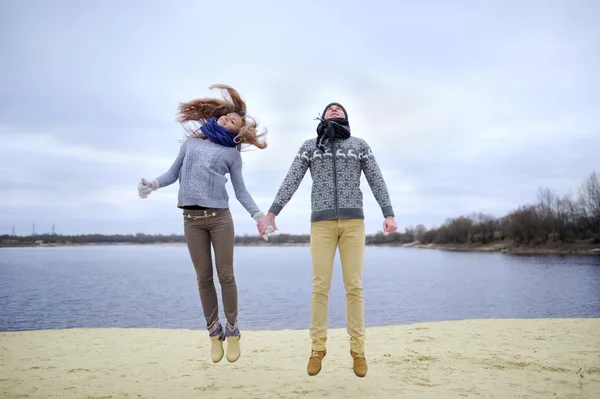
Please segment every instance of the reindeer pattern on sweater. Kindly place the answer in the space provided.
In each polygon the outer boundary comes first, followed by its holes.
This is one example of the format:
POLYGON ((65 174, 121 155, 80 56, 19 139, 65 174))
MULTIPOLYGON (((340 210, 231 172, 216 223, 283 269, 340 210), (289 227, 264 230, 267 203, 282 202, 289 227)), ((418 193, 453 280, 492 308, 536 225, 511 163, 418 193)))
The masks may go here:
POLYGON ((364 139, 356 137, 351 137, 347 139, 337 139, 326 144, 324 151, 316 147, 316 138, 306 140, 299 149, 270 209, 273 213, 278 214, 291 199, 296 191, 308 170, 310 170, 312 179, 311 200, 311 221, 344 218, 363 218, 363 195, 360 188, 361 173, 363 173, 384 216, 394 216, 393 210, 386 184, 377 162, 371 149, 364 139))

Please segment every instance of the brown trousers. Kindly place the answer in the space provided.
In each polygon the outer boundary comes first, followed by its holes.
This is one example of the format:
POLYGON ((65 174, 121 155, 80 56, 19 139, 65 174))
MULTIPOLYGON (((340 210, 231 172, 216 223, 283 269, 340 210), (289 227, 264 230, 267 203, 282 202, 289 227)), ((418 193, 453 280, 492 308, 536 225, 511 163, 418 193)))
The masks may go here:
POLYGON ((234 227, 231 212, 227 209, 189 210, 183 209, 184 231, 188 249, 196 272, 201 303, 209 332, 215 335, 221 335, 222 330, 219 321, 219 314, 218 299, 213 278, 213 266, 211 252, 211 244, 214 249, 216 268, 221 289, 224 312, 227 320, 227 335, 239 335, 237 324, 238 312, 238 297, 233 265, 234 241, 234 227))

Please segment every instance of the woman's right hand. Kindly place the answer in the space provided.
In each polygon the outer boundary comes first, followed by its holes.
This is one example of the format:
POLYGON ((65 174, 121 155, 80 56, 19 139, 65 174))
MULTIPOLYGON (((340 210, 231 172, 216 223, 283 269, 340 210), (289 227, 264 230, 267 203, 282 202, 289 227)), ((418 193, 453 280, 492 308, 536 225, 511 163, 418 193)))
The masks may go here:
POLYGON ((277 231, 277 227, 275 223, 275 216, 272 212, 268 212, 265 216, 260 219, 257 225, 258 230, 260 235, 264 235, 266 231, 268 226, 272 226, 273 227, 273 231, 277 231))
POLYGON ((159 184, 157 180, 156 179, 150 180, 148 180, 144 178, 142 178, 140 182, 139 184, 138 182, 138 194, 140 198, 147 198, 149 194, 153 191, 157 190, 159 188, 159 184))

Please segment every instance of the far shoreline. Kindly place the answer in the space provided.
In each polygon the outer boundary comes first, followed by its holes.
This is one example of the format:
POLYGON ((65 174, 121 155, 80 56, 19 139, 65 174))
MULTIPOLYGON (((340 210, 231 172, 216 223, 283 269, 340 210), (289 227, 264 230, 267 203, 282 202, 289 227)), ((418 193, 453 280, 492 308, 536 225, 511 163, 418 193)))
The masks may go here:
MULTIPOLYGON (((575 242, 571 243, 559 242, 549 242, 545 244, 518 244, 506 239, 506 241, 496 241, 485 244, 475 243, 461 244, 422 244, 418 242, 406 243, 366 243, 367 247, 399 247, 404 248, 427 249, 456 252, 490 252, 517 255, 577 255, 600 256, 600 245, 592 242, 575 242)), ((108 246, 153 245, 167 246, 172 245, 185 245, 185 242, 157 242, 92 242, 84 243, 62 242, 57 243, 35 242, 6 243, 0 241, 0 248, 50 247, 108 246)), ((235 247, 307 247, 310 243, 263 243, 252 242, 248 243, 236 243, 235 247)))
POLYGON ((504 241, 496 241, 485 244, 478 243, 456 244, 422 244, 417 242, 399 245, 399 246, 423 249, 432 249, 457 252, 489 252, 502 253, 514 255, 579 255, 600 256, 600 244, 595 244, 591 242, 575 242, 571 243, 559 242, 549 242, 545 244, 518 244, 509 240, 504 241))

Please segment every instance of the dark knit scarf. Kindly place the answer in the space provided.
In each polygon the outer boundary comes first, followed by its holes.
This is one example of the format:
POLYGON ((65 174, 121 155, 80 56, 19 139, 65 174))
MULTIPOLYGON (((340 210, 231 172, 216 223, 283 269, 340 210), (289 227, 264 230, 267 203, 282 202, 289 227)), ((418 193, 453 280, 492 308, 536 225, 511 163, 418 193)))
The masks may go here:
POLYGON ((217 124, 217 119, 213 117, 207 121, 208 122, 200 127, 201 132, 212 142, 221 145, 229 147, 236 147, 237 144, 234 140, 237 134, 217 124))
POLYGON ((339 103, 330 103, 325 108, 322 114, 321 118, 316 118, 321 121, 317 127, 317 137, 316 146, 325 152, 325 144, 335 138, 338 139, 345 139, 350 138, 351 132, 346 111, 344 107, 339 103), (328 108, 334 104, 340 106, 343 110, 346 118, 335 118, 323 119, 328 108))

